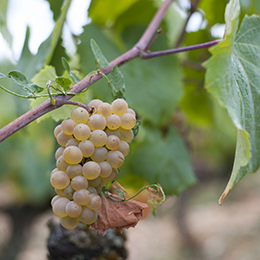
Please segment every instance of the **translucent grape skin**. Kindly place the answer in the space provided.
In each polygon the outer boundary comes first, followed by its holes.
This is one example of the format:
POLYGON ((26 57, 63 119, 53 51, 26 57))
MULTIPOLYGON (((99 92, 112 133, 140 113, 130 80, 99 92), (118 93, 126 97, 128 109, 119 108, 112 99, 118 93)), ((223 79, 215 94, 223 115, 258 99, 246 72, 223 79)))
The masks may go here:
POLYGON ((63 156, 64 147, 60 147, 56 150, 55 155, 55 159, 57 160, 62 154, 63 156))
POLYGON ((81 190, 77 190, 73 195, 73 200, 79 204, 82 205, 86 205, 90 202, 91 198, 89 190, 85 189, 79 189, 81 190))
POLYGON ((79 219, 77 218, 72 218, 68 216, 67 217, 63 217, 61 220, 61 224, 64 228, 68 229, 72 229, 76 228, 79 223, 79 219))
POLYGON ((63 197, 59 195, 55 195, 52 199, 51 201, 51 205, 52 207, 54 203, 60 198, 61 198, 63 197))
POLYGON ((105 147, 97 147, 99 148, 95 148, 95 150, 93 154, 91 155, 91 159, 96 162, 98 163, 103 161, 106 160, 108 151, 107 150, 105 147))
POLYGON ((115 135, 111 135, 107 137, 106 147, 110 150, 114 150, 118 149, 120 143, 120 139, 116 136, 115 135))
POLYGON ((134 135, 132 130, 127 130, 120 127, 119 129, 120 135, 120 140, 126 141, 127 143, 131 142, 134 136, 134 135))
POLYGON ((111 114, 113 115, 109 115, 106 120, 106 127, 107 125, 108 129, 113 130, 115 130, 119 128, 121 123, 121 120, 119 116, 115 114, 111 114))
POLYGON ((83 165, 82 172, 83 175, 86 179, 93 180, 99 176, 101 171, 101 169, 97 162, 91 161, 89 161, 87 162, 83 165))
POLYGON ((63 133, 65 132, 61 131, 57 136, 57 141, 60 146, 65 147, 65 146, 69 139, 73 138, 72 135, 67 135, 63 133))
POLYGON ((65 146, 66 149, 68 146, 78 146, 79 145, 79 141, 74 138, 70 138, 72 139, 69 139, 65 146))
POLYGON ((85 224, 92 224, 94 222, 93 219, 93 218, 95 215, 94 211, 90 209, 87 207, 83 207, 81 215, 79 217, 79 221, 85 224))
POLYGON ((73 179, 74 177, 82 174, 82 165, 78 164, 74 165, 69 165, 66 170, 66 172, 70 179, 73 179))
POLYGON ((64 189, 69 185, 70 181, 70 180, 67 174, 63 171, 57 171, 53 173, 50 178, 51 185, 55 188, 60 189, 64 189))
POLYGON ((59 217, 65 217, 67 216, 66 209, 65 211, 66 206, 69 201, 69 199, 62 197, 64 198, 60 198, 55 201, 53 205, 52 209, 55 215, 59 217))
POLYGON ((124 157, 128 155, 130 149, 129 145, 126 141, 120 140, 119 147, 117 148, 124 156, 124 157))
POLYGON ((88 203, 87 207, 93 210, 95 210, 99 208, 100 208, 101 204, 101 199, 99 195, 95 194, 91 194, 90 197, 91 195, 91 201, 88 203))
POLYGON ((111 105, 112 107, 112 112, 117 115, 120 116, 125 113, 126 113, 127 109, 128 109, 128 105, 126 101, 123 99, 117 99, 113 101, 111 105))
POLYGON ((109 164, 114 168, 118 168, 122 165, 124 161, 124 157, 122 153, 120 151, 116 150, 114 151, 109 151, 107 157, 107 159, 106 159, 109 164))
POLYGON ((103 162, 99 162, 99 165, 101 169, 100 177, 103 178, 107 178, 112 172, 112 168, 110 164, 106 161, 101 161, 103 162))
POLYGON ((89 126, 91 130, 104 130, 106 126, 106 119, 103 115, 99 114, 95 114, 91 116, 90 117, 88 121, 88 126, 89 126))
POLYGON ((103 102, 105 103, 100 104, 97 109, 97 113, 102 115, 106 118, 110 115, 112 114, 112 107, 109 103, 103 102))
POLYGON ((90 180, 88 181, 90 186, 97 188, 96 187, 101 183, 101 179, 99 176, 93 180, 90 180))
POLYGON ((81 162, 83 158, 83 155, 81 151, 78 147, 74 146, 70 146, 66 148, 65 149, 63 153, 64 160, 69 164, 75 165, 81 162))
POLYGON ((74 121, 71 119, 65 119, 61 124, 61 128, 64 133, 64 134, 68 135, 72 135, 73 134, 73 130, 76 125, 75 121, 74 121))
POLYGON ((107 136, 105 132, 101 130, 94 130, 91 134, 90 138, 89 140, 93 143, 95 147, 101 147, 105 145, 107 141, 107 136))
POLYGON ((89 107, 93 107, 97 110, 99 106, 100 105, 104 103, 100 100, 98 99, 94 99, 90 101, 88 105, 89 107))
POLYGON ((67 187, 63 190, 63 195, 67 198, 71 200, 73 197, 74 192, 75 192, 73 188, 72 189, 71 185, 67 185, 69 186, 67 187))
POLYGON ((78 140, 80 141, 85 140, 87 140, 89 137, 91 133, 89 126, 85 124, 79 124, 74 128, 73 133, 74 137, 78 140))
POLYGON ((87 122, 89 118, 89 114, 87 110, 81 107, 75 107, 77 108, 73 109, 70 115, 70 118, 77 123, 87 123, 87 122))
POLYGON ((81 214, 82 210, 82 206, 77 203, 74 201, 69 201, 66 205, 65 210, 68 216, 74 218, 78 217, 81 214))
POLYGON ((64 159, 64 156, 62 155, 57 159, 56 164, 56 166, 59 170, 66 171, 66 170, 69 165, 64 159))
POLYGON ((85 177, 81 176, 75 176, 71 181, 71 187, 76 191, 82 189, 86 189, 88 186, 88 181, 85 177))
POLYGON ((54 135, 56 139, 58 135, 62 130, 61 125, 57 125, 54 130, 54 135))
POLYGON ((80 142, 78 146, 81 150, 83 154, 83 156, 87 158, 88 157, 89 157, 94 153, 95 149, 95 147, 93 143, 89 140, 84 140, 80 142))
POLYGON ((132 129, 135 125, 136 124, 136 120, 135 116, 130 113, 125 113, 120 116, 121 122, 120 126, 124 129, 128 130, 132 129))

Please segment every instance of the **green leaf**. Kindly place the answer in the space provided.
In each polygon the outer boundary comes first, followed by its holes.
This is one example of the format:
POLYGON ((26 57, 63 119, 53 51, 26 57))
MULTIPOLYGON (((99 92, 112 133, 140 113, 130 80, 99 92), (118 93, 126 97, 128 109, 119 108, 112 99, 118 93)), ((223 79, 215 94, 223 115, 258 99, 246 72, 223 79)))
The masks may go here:
POLYGON ((99 25, 104 25, 109 21, 110 23, 115 21, 119 15, 123 13, 132 5, 139 0, 130 0, 126 1, 118 0, 94 0, 96 1, 92 1, 88 10, 89 16, 91 18, 93 22, 99 25))
POLYGON ((128 174, 134 173, 144 178, 150 183, 159 183, 163 188, 166 194, 169 195, 178 194, 193 185, 196 181, 185 145, 182 139, 174 128, 170 127, 166 135, 162 136, 160 129, 156 127, 150 127, 143 125, 142 130, 135 141, 131 145, 131 151, 122 166, 119 178, 123 177, 128 174))
POLYGON ((61 13, 62 5, 64 1, 62 0, 46 0, 48 1, 50 5, 50 9, 51 9, 53 13, 53 17, 55 21, 56 21, 60 14, 61 13))
POLYGON ((0 79, 5 78, 6 78, 6 75, 2 73, 0 73, 0 79))
POLYGON ((7 15, 8 5, 9 1, 7 0, 1 0, 0 3, 0 31, 2 35, 9 45, 11 46, 12 42, 12 36, 9 31, 7 25, 7 15))
POLYGON ((110 67, 110 66, 107 60, 103 54, 100 48, 95 41, 96 40, 91 39, 90 42, 91 48, 93 53, 95 57, 96 63, 97 63, 99 68, 106 67, 110 67))
POLYGON ((260 117, 260 89, 259 85, 260 79, 260 62, 259 58, 260 54, 260 20, 258 16, 245 17, 237 34, 239 10, 239 4, 238 0, 232 0, 227 6, 225 15, 226 23, 225 39, 220 43, 210 49, 212 56, 204 65, 207 69, 206 76, 206 87, 211 94, 216 97, 221 105, 225 107, 238 130, 237 140, 236 155, 232 172, 231 177, 223 194, 220 200, 220 204, 229 190, 249 172, 254 172, 260 167, 260 155, 259 151, 260 143, 260 131, 258 124, 260 117))
POLYGON ((70 87, 71 83, 72 83, 70 79, 65 77, 59 76, 61 77, 56 77, 55 82, 61 86, 65 91, 66 92, 67 92, 71 89, 70 87))
POLYGON ((70 67, 68 61, 67 62, 66 58, 62 57, 62 64, 64 68, 69 74, 71 78, 72 78, 75 83, 79 82, 80 80, 76 75, 75 73, 70 70, 70 67))
MULTIPOLYGON (((55 80, 57 76, 55 70, 55 68, 51 66, 45 66, 42 70, 33 77, 32 82, 44 88, 43 94, 47 94, 47 90, 46 85, 49 80, 55 80)), ((70 113, 75 106, 67 105, 65 105, 60 108, 52 111, 37 119, 37 123, 44 119, 50 117, 54 120, 57 121, 65 119, 69 117, 70 113)), ((73 98, 74 101, 83 102, 81 103, 86 103, 86 99, 87 93, 85 92, 86 93, 81 93, 81 94, 74 97, 73 98)), ((32 100, 31 102, 31 106, 32 108, 38 106, 36 105, 40 105, 43 101, 47 100, 47 98, 42 98, 40 99, 32 100)), ((62 77, 66 78, 70 77, 69 76, 67 72, 65 72, 62 77)), ((68 87, 72 87, 72 84, 69 86, 68 87)), ((53 83, 56 84, 58 83, 53 83)))
POLYGON ((111 77, 111 83, 113 87, 114 93, 112 94, 116 97, 114 98, 123 97, 123 91, 124 93, 126 89, 125 87, 125 83, 123 75, 116 64, 113 68, 109 76, 110 79, 111 77))
POLYGON ((25 75, 19 71, 11 71, 8 73, 8 77, 12 79, 15 83, 21 86, 25 86, 28 85, 29 82, 28 81, 25 75))
POLYGON ((37 85, 33 83, 28 85, 30 86, 30 88, 34 91, 32 92, 38 93, 42 92, 44 89, 44 88, 37 85))
POLYGON ((217 23, 223 24, 225 22, 224 19, 224 15, 225 9, 227 2, 226 0, 202 0, 201 2, 200 0, 198 7, 202 9, 204 11, 206 15, 206 19, 208 20, 208 23, 212 26, 217 23))

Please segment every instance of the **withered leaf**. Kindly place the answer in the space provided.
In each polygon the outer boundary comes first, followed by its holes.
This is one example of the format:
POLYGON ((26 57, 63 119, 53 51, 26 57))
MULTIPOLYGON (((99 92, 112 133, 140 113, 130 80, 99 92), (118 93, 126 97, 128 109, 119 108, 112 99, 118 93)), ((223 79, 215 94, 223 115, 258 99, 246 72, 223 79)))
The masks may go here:
MULTIPOLYGON (((102 206, 97 210, 98 214, 98 218, 92 225, 91 223, 91 228, 95 229, 99 233, 104 235, 107 229, 111 228, 111 229, 115 228, 122 233, 124 227, 125 228, 135 227, 138 222, 141 218, 143 209, 148 208, 147 204, 132 200, 126 201, 115 201, 101 194, 102 206)), ((122 200, 119 196, 110 194, 110 196, 118 200, 122 200)))

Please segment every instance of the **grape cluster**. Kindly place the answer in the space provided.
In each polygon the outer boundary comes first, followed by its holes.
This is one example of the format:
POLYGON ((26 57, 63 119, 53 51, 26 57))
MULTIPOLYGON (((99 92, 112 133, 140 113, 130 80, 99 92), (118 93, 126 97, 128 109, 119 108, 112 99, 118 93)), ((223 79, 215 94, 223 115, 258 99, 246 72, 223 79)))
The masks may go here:
POLYGON ((123 99, 116 99, 110 104, 94 98, 88 105, 94 112, 90 115, 86 109, 79 107, 72 110, 69 119, 66 119, 54 129, 54 134, 60 146, 55 153, 56 163, 56 168, 52 171, 50 179, 51 184, 55 189, 56 193, 51 202, 53 212, 59 217, 61 217, 61 224, 68 229, 73 229, 81 222, 87 224, 95 222, 97 215, 97 210, 101 205, 101 199, 99 194, 106 183, 115 180, 118 174, 118 168, 124 163, 124 158, 129 152, 129 143, 133 138, 133 132, 131 129, 136 125, 136 116, 134 111, 128 107, 127 102, 123 99))

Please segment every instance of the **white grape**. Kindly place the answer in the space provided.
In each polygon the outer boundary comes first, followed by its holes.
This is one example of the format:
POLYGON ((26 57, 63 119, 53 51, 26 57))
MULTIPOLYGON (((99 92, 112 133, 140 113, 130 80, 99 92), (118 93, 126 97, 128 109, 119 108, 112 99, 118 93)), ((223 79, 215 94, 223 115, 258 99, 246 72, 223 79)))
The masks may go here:
POLYGON ((118 115, 114 114, 110 115, 109 115, 106 120, 106 125, 109 129, 114 130, 118 129, 120 127, 121 121, 120 117, 118 115))
POLYGON ((125 114, 128 108, 128 105, 126 101, 123 99, 117 99, 113 101, 111 105, 112 105, 112 109, 113 113, 119 115, 117 116, 121 116, 124 112, 125 114))
POLYGON ((65 146, 69 139, 73 138, 72 135, 67 135, 63 133, 65 132, 61 131, 57 136, 57 141, 60 146, 65 147, 65 146))
POLYGON ((106 129, 105 130, 105 131, 107 135, 107 136, 114 135, 118 137, 119 139, 120 137, 120 131, 118 129, 114 130, 112 130, 108 128, 106 129))
POLYGON ((128 108, 126 112, 126 113, 130 113, 134 115, 135 118, 136 116, 136 114, 134 110, 130 108, 128 108))
POLYGON ((55 188, 60 189, 64 189, 69 185, 70 181, 70 180, 67 174, 63 171, 57 171, 53 173, 50 178, 51 185, 55 188))
POLYGON ((95 147, 93 143, 89 140, 84 140, 80 142, 78 147, 80 148, 82 152, 84 157, 86 157, 86 158, 91 156, 94 152, 95 151, 95 147))
POLYGON ((115 135, 111 135, 107 137, 106 147, 110 150, 114 150, 118 149, 120 143, 120 139, 116 136, 115 135))
POLYGON ((112 172, 112 168, 110 164, 106 161, 101 161, 103 162, 99 162, 99 165, 101 169, 100 177, 103 178, 105 178, 109 176, 112 172))
POLYGON ((90 202, 87 204, 88 205, 86 206, 92 210, 96 210, 96 209, 100 208, 102 201, 101 203, 101 199, 99 195, 95 194, 91 194, 91 196, 90 194, 91 198, 90 202))
POLYGON ((99 176, 93 180, 90 180, 88 181, 90 186, 97 188, 96 187, 101 183, 101 179, 99 176))
POLYGON ((128 155, 130 149, 129 145, 126 141, 120 140, 118 149, 124 156, 124 157, 128 155))
POLYGON ((82 173, 85 178, 89 180, 93 180, 99 176, 101 171, 101 169, 99 165, 98 164, 98 163, 91 161, 89 161, 84 164, 82 169, 82 173))
POLYGON ((76 107, 78 108, 73 109, 70 115, 70 118, 77 123, 87 123, 87 122, 89 118, 89 114, 87 110, 81 107, 76 107))
POLYGON ((95 150, 93 154, 91 155, 91 159, 96 162, 98 162, 98 163, 103 161, 106 160, 107 154, 108 152, 106 148, 104 147, 97 147, 99 148, 95 148, 95 150))
POLYGON ((64 189, 59 189, 55 188, 55 190, 56 194, 60 196, 60 197, 64 197, 64 192, 63 194, 64 189))
POLYGON ((101 130, 93 130, 95 131, 91 132, 91 135, 89 140, 93 143, 95 147, 101 147, 105 145, 107 141, 107 136, 105 132, 101 130))
POLYGON ((69 199, 71 200, 73 197, 73 195, 75 191, 71 186, 72 185, 68 185, 68 187, 66 187, 63 191, 64 196, 69 199))
POLYGON ((78 147, 74 146, 70 146, 66 148, 65 149, 63 153, 64 160, 69 164, 73 164, 71 165, 77 164, 81 162, 83 158, 83 155, 81 151, 78 147))
POLYGON ((79 141, 74 138, 70 138, 72 139, 69 139, 65 146, 66 149, 68 146, 78 146, 79 145, 79 141))
POLYGON ((75 190, 86 189, 88 186, 88 180, 83 176, 75 176, 71 181, 71 187, 75 190))
POLYGON ((110 115, 112 114, 112 107, 109 103, 103 102, 105 103, 100 104, 97 109, 97 113, 102 115, 106 118, 110 115))
POLYGON ((56 161, 56 166, 59 170, 63 171, 67 171, 66 170, 69 165, 65 160, 63 155, 61 155, 56 161))
POLYGON ((120 133, 120 140, 122 140, 128 142, 128 143, 131 142, 134 136, 133 131, 131 130, 127 130, 120 127, 119 129, 120 133))
POLYGON ((57 125, 54 130, 54 135, 56 139, 58 135, 62 130, 61 125, 57 125))
POLYGON ((63 156, 63 152, 65 148, 64 147, 60 147, 56 150, 55 155, 55 159, 57 160, 62 154, 63 156))
POLYGON ((136 120, 135 116, 130 113, 125 113, 120 116, 121 122, 120 126, 124 129, 128 130, 132 129, 135 125, 136 124, 136 120))
POLYGON ((66 172, 70 179, 73 179, 74 177, 82 174, 82 165, 78 164, 74 165, 69 165, 66 170, 66 172))
POLYGON ((75 202, 75 201, 71 201, 66 204, 65 210, 68 216, 74 218, 78 217, 81 214, 82 210, 82 206, 75 202))
POLYGON ((95 215, 93 210, 92 210, 87 207, 83 207, 81 215, 78 217, 80 222, 84 223, 85 224, 92 224, 94 222, 93 219, 95 215))
POLYGON ((92 194, 93 193, 97 194, 97 192, 96 188, 92 187, 93 186, 88 186, 87 190, 92 194))
POLYGON ((118 168, 119 167, 123 164, 124 160, 124 156, 123 155, 120 151, 116 150, 114 151, 109 151, 107 155, 106 161, 114 168, 118 168))
POLYGON ((93 107, 97 110, 99 106, 100 105, 104 103, 100 100, 98 99, 94 99, 90 101, 88 105, 89 107, 93 107))
POLYGON ((51 205, 52 207, 54 203, 60 198, 61 198, 63 197, 59 195, 55 195, 52 199, 51 201, 51 205))
POLYGON ((72 218, 68 216, 66 217, 61 218, 61 224, 64 228, 68 229, 72 229, 76 228, 79 223, 79 219, 77 218, 72 218))
POLYGON ((77 203, 81 205, 87 205, 90 201, 91 200, 90 191, 86 189, 81 189, 76 191, 75 191, 73 195, 73 200, 77 203))
POLYGON ((55 215, 59 217, 65 217, 67 216, 66 209, 65 211, 66 206, 69 201, 69 199, 63 197, 58 199, 54 202, 52 209, 55 215))
POLYGON ((78 140, 80 141, 85 140, 87 140, 89 138, 91 131, 88 125, 84 124, 79 124, 74 128, 73 133, 74 137, 78 140))
POLYGON ((64 134, 68 135, 72 135, 73 134, 73 130, 76 125, 75 121, 74 121, 71 119, 65 119, 61 124, 62 132, 63 130, 64 134))
POLYGON ((88 121, 88 126, 89 126, 91 130, 95 130, 99 129, 100 130, 104 130, 106 126, 106 119, 103 115, 99 114, 95 114, 91 116, 90 117, 88 121))

